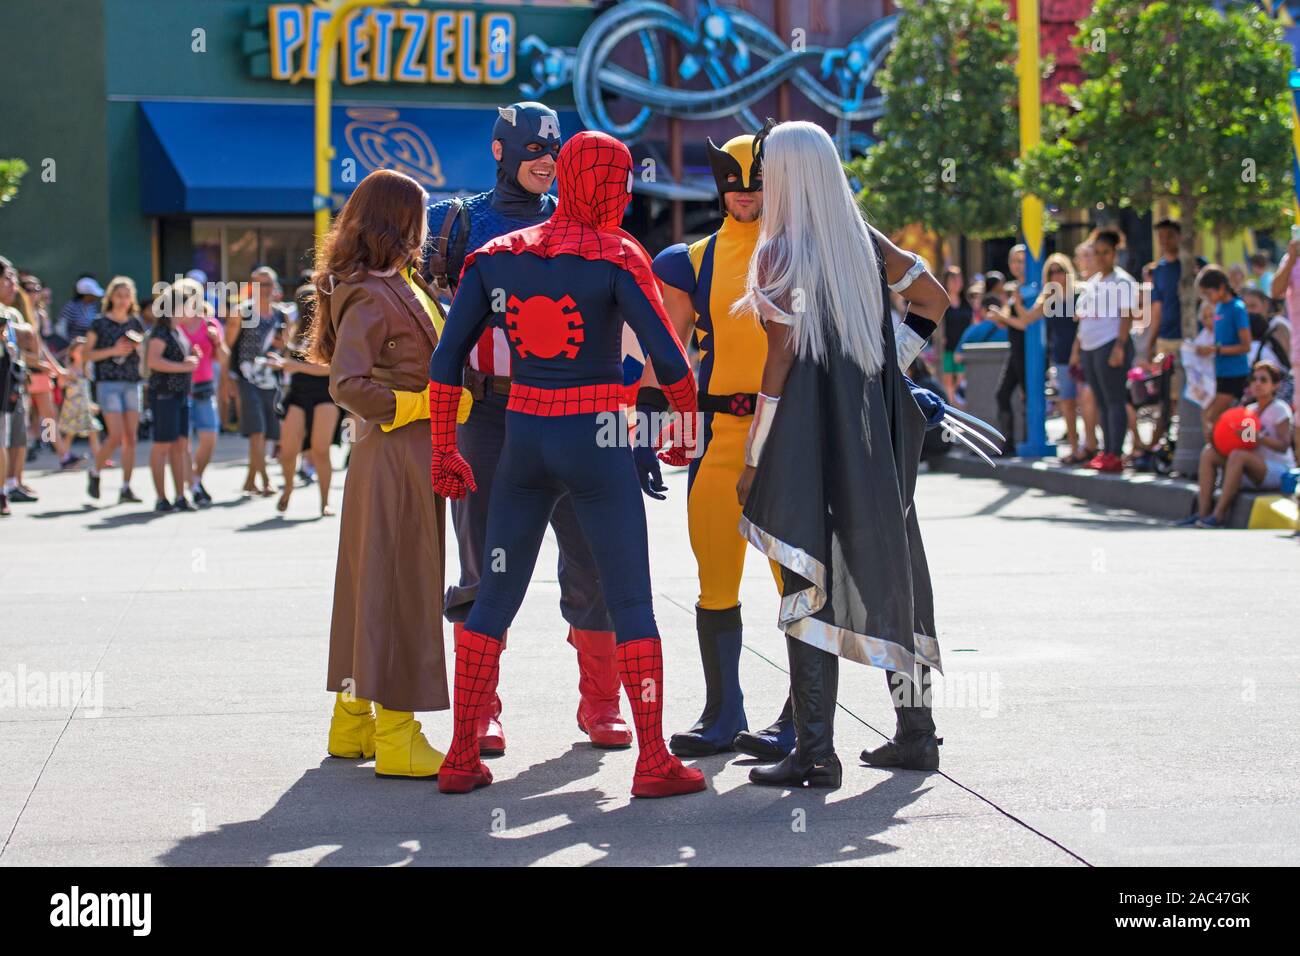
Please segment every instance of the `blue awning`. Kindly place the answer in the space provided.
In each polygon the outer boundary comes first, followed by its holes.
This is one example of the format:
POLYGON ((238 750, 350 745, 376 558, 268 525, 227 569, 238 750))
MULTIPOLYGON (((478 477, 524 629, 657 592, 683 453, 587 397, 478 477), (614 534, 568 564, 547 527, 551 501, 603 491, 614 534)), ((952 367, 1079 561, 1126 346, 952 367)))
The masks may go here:
MULTIPOLYGON (((144 214, 310 214, 313 210, 314 108, 310 105, 218 102, 148 101, 140 103, 142 201, 144 214)), ((344 199, 369 172, 379 168, 397 169, 413 176, 433 195, 487 190, 496 180, 489 143, 496 110, 377 106, 335 106, 332 111, 332 136, 336 157, 332 164, 332 193, 344 199)), ((561 126, 566 136, 583 128, 576 112, 561 112, 561 126)))

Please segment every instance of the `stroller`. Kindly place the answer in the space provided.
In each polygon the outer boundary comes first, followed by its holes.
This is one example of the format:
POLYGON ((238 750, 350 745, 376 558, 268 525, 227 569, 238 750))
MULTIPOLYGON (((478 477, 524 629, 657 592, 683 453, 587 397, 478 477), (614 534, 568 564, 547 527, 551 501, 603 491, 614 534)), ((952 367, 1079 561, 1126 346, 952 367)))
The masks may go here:
MULTIPOLYGON (((1154 425, 1159 418, 1168 421, 1171 412, 1174 357, 1167 354, 1161 357, 1154 371, 1149 372, 1138 365, 1128 371, 1128 403, 1135 411, 1138 426, 1145 421, 1154 425)), ((1140 472, 1152 472, 1162 475, 1168 475, 1172 469, 1172 454, 1169 448, 1164 447, 1138 456, 1133 463, 1133 468, 1140 472)))

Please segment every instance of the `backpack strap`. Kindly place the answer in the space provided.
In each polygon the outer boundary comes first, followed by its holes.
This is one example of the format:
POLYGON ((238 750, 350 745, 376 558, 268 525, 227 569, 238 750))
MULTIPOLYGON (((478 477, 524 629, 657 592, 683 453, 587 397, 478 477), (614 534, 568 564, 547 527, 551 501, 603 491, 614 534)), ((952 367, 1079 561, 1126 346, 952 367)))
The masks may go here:
POLYGON ((431 242, 431 249, 427 262, 427 275, 433 288, 442 296, 450 296, 456 280, 449 275, 449 263, 451 256, 451 240, 453 228, 459 223, 463 235, 467 235, 469 226, 467 213, 463 201, 454 197, 449 203, 448 208, 437 234, 431 242))

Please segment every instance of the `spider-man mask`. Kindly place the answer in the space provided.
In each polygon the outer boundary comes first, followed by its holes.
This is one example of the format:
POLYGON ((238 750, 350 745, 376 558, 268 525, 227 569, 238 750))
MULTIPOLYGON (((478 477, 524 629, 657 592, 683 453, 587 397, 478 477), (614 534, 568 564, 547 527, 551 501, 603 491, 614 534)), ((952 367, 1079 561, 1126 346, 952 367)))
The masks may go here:
POLYGON ((599 229, 615 228, 620 224, 631 196, 632 178, 632 156, 624 144, 605 133, 585 131, 572 136, 561 150, 557 163, 557 177, 560 202, 555 216, 572 218, 599 229))

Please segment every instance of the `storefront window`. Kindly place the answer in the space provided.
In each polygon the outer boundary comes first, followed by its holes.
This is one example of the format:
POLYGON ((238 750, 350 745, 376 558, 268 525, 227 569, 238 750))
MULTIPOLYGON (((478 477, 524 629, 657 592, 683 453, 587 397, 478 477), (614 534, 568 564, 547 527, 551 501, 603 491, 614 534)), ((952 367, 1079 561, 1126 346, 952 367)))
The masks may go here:
POLYGON ((250 227, 231 227, 224 230, 224 244, 223 280, 242 281, 249 276, 253 268, 261 264, 259 252, 258 229, 250 227))
POLYGON ((194 219, 191 232, 195 267, 202 269, 212 281, 244 281, 256 266, 268 265, 279 273, 284 283, 286 295, 291 295, 300 273, 311 267, 314 244, 313 225, 310 219, 229 220, 194 219))
POLYGON ((220 278, 222 271, 222 231, 220 227, 199 222, 195 222, 192 229, 193 267, 201 270, 208 276, 214 279, 220 278))
POLYGON ((312 267, 314 251, 314 232, 309 222, 306 226, 290 228, 267 228, 259 231, 260 247, 260 262, 269 265, 276 270, 282 278, 286 297, 291 297, 302 271, 312 267))

